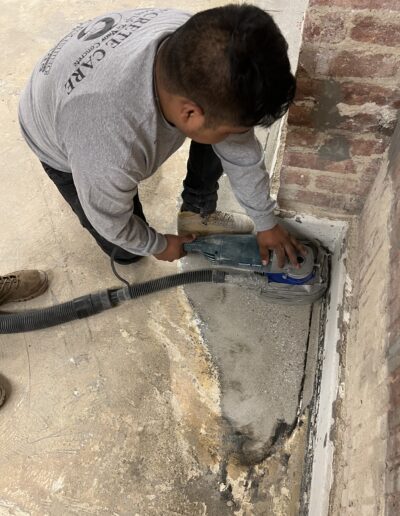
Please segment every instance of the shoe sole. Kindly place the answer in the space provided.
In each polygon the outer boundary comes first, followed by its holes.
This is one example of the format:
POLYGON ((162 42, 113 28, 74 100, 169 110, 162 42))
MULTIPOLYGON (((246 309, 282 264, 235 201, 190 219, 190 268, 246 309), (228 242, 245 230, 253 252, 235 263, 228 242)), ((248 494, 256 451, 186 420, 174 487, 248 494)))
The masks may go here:
POLYGON ((44 275, 45 276, 44 281, 40 289, 30 296, 29 296, 25 298, 19 299, 16 301, 12 301, 15 302, 22 302, 30 300, 35 298, 41 295, 47 290, 49 283, 49 281, 48 276, 46 272, 42 271, 44 275))

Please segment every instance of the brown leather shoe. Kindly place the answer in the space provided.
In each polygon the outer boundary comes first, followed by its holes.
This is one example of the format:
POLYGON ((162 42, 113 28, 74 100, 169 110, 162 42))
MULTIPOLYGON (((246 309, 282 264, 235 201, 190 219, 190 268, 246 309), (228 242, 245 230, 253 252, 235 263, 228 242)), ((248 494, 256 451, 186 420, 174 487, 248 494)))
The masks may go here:
POLYGON ((31 299, 40 295, 45 292, 48 287, 48 276, 44 271, 34 270, 24 270, 20 271, 16 271, 7 275, 0 276, 0 304, 11 302, 24 301, 31 299))

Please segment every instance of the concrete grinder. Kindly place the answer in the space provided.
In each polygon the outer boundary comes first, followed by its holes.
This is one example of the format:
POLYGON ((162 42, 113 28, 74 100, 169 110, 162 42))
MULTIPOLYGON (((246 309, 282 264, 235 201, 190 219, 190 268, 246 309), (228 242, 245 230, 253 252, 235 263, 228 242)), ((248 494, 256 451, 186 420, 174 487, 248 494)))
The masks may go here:
POLYGON ((321 297, 327 291, 329 276, 329 254, 317 242, 303 241, 307 251, 306 257, 298 256, 299 268, 294 267, 287 261, 282 269, 278 266, 276 255, 272 252, 267 266, 262 265, 255 235, 217 235, 196 238, 193 242, 185 244, 184 249, 189 253, 199 253, 211 263, 211 268, 185 271, 177 274, 149 280, 145 282, 130 284, 116 272, 112 256, 111 263, 114 273, 127 286, 116 288, 106 289, 79 297, 63 303, 43 308, 12 313, 0 312, 0 334, 24 332, 45 328, 94 315, 115 307, 124 302, 146 295, 185 284, 204 283, 223 283, 256 290, 272 302, 291 304, 311 304, 321 297))
POLYGON ((329 279, 329 253, 325 250, 315 241, 301 241, 307 251, 306 257, 301 256, 297 257, 299 268, 294 267, 287 259, 283 267, 279 267, 276 253, 270 251, 269 263, 265 266, 261 262, 257 240, 253 234, 247 235, 215 235, 200 237, 190 243, 184 244, 184 249, 189 253, 198 253, 205 257, 212 267, 227 271, 226 283, 232 283, 240 286, 257 290, 273 302, 291 304, 307 304, 312 303, 324 295, 328 287, 329 279))

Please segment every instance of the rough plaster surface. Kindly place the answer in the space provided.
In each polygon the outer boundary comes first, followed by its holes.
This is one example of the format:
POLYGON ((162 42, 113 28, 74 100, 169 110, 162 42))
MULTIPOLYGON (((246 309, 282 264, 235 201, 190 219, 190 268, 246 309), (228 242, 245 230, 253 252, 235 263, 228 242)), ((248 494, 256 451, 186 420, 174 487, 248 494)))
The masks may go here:
MULTIPOLYGON (((229 377, 234 371, 234 354, 224 356, 213 333, 204 338, 182 288, 122 306, 99 316, 40 332, 0 337, 0 368, 8 383, 9 398, 0 415, 0 514, 8 515, 170 515, 267 514, 274 507, 285 507, 280 514, 296 514, 304 443, 300 427, 275 455, 256 467, 241 465, 230 456, 232 430, 223 414, 226 407, 235 410, 236 399, 225 395, 219 381, 229 384, 229 377)), ((122 7, 132 7, 133 3, 108 1, 95 2, 27 0, 18 3, 6 0, 0 13, 2 55, 0 56, 2 69, 0 115, 2 123, 0 217, 2 224, 1 273, 29 267, 47 270, 52 281, 48 293, 28 303, 7 306, 10 310, 45 306, 119 283, 110 270, 109 261, 74 217, 21 138, 16 122, 18 96, 36 60, 79 20, 122 7)), ((278 338, 277 312, 274 325, 268 325, 261 302, 252 310, 250 297, 245 322, 256 335, 244 342, 235 335, 237 347, 242 345, 258 353, 242 354, 249 371, 251 389, 243 392, 242 406, 257 410, 256 417, 248 411, 259 443, 266 441, 266 404, 273 399, 276 408, 291 420, 299 384, 305 331, 303 312, 292 313, 299 330, 293 342, 294 326, 284 333, 297 350, 293 358, 285 348, 284 340, 277 339, 274 345, 282 354, 268 353, 260 332, 268 326, 272 338, 278 338), (290 402, 280 397, 279 386, 271 387, 264 382, 273 378, 272 355, 278 361, 290 391, 290 402), (253 373, 255 358, 259 383, 253 373), (297 364, 291 372, 289 364, 297 364), (263 370, 261 360, 267 361, 263 370)), ((147 217, 163 232, 175 231, 175 214, 187 153, 185 146, 161 169, 159 174, 140 188, 147 217)), ((176 265, 147 259, 119 271, 132 282, 176 272, 176 265)), ((176 2, 175 6, 196 9, 219 5, 223 2, 176 2)), ((240 380, 246 386, 244 369, 240 380)), ((138 7, 150 4, 133 2, 138 7)))
POLYGON ((387 438, 388 432, 387 414, 388 400, 388 370, 386 353, 388 316, 387 309, 389 258, 390 245, 388 231, 392 191, 389 177, 382 174, 377 177, 360 218, 353 226, 348 243, 346 298, 342 316, 342 337, 340 345, 342 367, 341 380, 336 408, 337 422, 331 433, 336 443, 334 484, 331 493, 331 514, 357 515, 361 514, 386 515, 385 486, 387 438))

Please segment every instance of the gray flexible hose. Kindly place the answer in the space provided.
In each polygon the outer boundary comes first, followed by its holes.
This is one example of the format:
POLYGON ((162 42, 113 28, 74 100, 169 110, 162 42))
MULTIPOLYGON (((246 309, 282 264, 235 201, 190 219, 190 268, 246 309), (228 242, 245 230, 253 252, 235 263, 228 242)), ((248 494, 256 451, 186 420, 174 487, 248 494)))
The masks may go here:
POLYGON ((125 301, 155 292, 190 283, 213 282, 219 283, 224 282, 226 273, 222 271, 213 269, 205 269, 201 270, 189 271, 159 278, 138 284, 134 284, 118 289, 110 289, 86 295, 61 304, 39 309, 13 313, 0 312, 0 334, 5 334, 31 331, 46 328, 74 320, 84 318, 111 308, 125 301))

